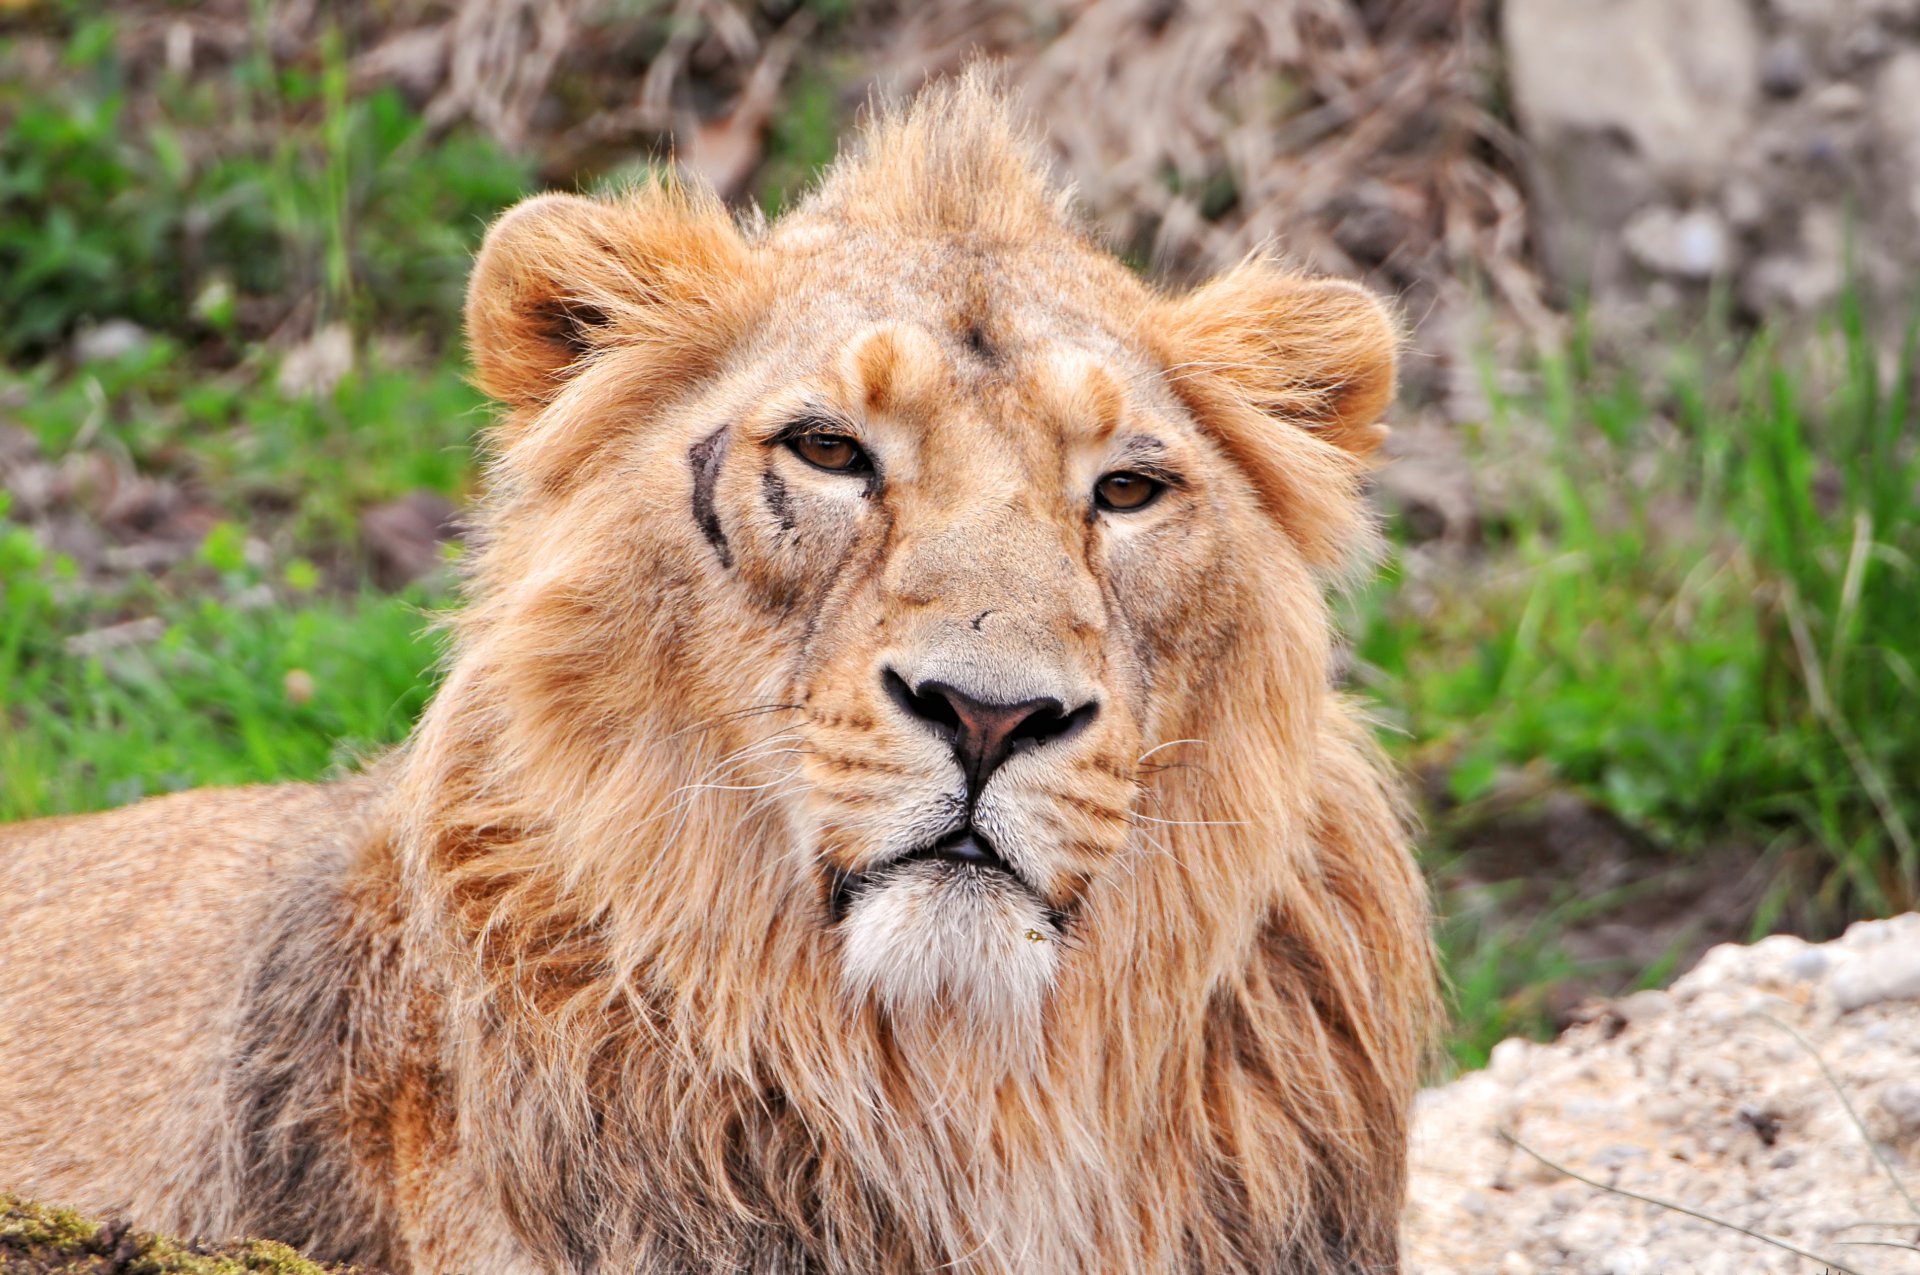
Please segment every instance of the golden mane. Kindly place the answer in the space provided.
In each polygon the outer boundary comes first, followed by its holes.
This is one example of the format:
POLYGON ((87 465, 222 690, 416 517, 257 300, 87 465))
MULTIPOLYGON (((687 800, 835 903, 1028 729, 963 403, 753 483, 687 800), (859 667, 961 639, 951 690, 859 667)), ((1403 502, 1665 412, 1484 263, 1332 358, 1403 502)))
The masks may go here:
POLYGON ((1040 146, 1018 121, 1011 103, 982 65, 959 79, 934 84, 902 108, 880 109, 847 152, 840 157, 799 210, 855 227, 894 234, 950 236, 995 243, 1017 243, 1050 236, 1080 237, 1082 232, 1071 210, 1070 193, 1051 181, 1040 146))
MULTIPOLYGON (((833 969, 832 934, 791 904, 806 872, 762 786, 781 781, 784 709, 766 671, 740 667, 731 720, 695 716, 665 661, 641 618, 600 603, 641 586, 628 563, 569 552, 522 502, 494 520, 448 682, 400 764, 406 797, 399 841, 419 913, 441 917, 467 965, 452 989, 495 1029, 464 1044, 465 1119, 513 1132, 510 1191, 563 1203, 519 1219, 533 1233, 571 1226, 582 1212, 645 1217, 662 1237, 630 1237, 641 1251, 700 1253, 722 1267, 747 1260, 761 1232, 792 1233, 840 1269, 922 1269, 1017 1234, 1038 1267, 1067 1269, 1096 1252, 1102 1269, 1236 1269, 1258 1257, 1238 1250, 1250 1218, 1295 1219, 1294 1269, 1338 1269, 1334 1254, 1389 1254, 1399 1152, 1432 990, 1422 886, 1404 854, 1408 830, 1365 731, 1325 686, 1325 615, 1314 598, 1303 650, 1297 616, 1274 619, 1294 651, 1243 650, 1169 736, 1203 738, 1190 768, 1167 768, 1146 780, 1152 814, 1126 890, 1104 896, 1054 994, 1039 1058, 976 1045, 956 1023, 918 1033, 867 1006, 850 1022, 833 969), (673 881, 671 892, 633 890, 631 881, 656 874, 673 881), (1275 901, 1263 916, 1239 905, 1250 891, 1275 901), (756 1165, 754 1190, 740 1185, 742 1155, 756 1165)), ((977 75, 881 117, 796 214, 799 224, 1012 244, 1080 237, 1002 99, 977 75)), ((1352 335, 1379 307, 1315 296, 1297 320, 1335 352, 1360 350, 1374 363, 1309 380, 1296 349, 1262 360, 1191 360, 1178 384, 1189 405, 1250 466, 1309 558, 1334 565, 1368 540, 1349 452, 1236 414, 1280 412, 1369 444, 1391 350, 1352 335)), ((1254 319, 1279 283, 1254 266, 1202 293, 1185 336, 1205 349, 1273 339, 1254 319)), ((575 383, 540 409, 552 419, 508 422, 500 450, 562 446, 571 417, 605 417, 611 387, 575 383)), ((690 251, 630 230, 621 243, 668 244, 683 294, 740 293, 731 249, 690 251)), ((620 474, 567 507, 570 540, 591 546, 618 534, 620 474)), ((675 192, 643 213, 651 223, 696 219, 725 244, 734 233, 704 197, 675 192)), ((650 340, 644 311, 608 325, 600 344, 650 340)))

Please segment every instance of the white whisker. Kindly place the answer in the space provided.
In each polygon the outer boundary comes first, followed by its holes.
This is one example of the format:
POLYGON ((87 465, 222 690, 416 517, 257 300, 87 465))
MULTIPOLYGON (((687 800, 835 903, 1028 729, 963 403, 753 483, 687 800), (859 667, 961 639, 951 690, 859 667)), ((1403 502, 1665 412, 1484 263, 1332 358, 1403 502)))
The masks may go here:
POLYGON ((1128 814, 1129 818, 1143 820, 1156 824, 1172 826, 1219 827, 1247 827, 1246 821, 1182 820, 1164 819, 1139 813, 1131 810, 1128 814))
POLYGON ((1141 754, 1136 760, 1135 765, 1139 764, 1163 749, 1183 744, 1192 744, 1206 746, 1208 741, 1201 739, 1176 739, 1161 743, 1141 754))

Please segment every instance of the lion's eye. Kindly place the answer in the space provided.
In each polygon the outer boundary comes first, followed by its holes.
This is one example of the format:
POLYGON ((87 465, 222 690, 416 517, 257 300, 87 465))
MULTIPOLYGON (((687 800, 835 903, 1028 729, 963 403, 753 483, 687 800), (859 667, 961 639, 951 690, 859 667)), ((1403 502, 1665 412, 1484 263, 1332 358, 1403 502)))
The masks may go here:
POLYGON ((821 432, 801 434, 789 440, 788 445, 793 452, 815 467, 831 472, 864 472, 870 469, 871 465, 865 453, 854 440, 843 435, 821 432))
POLYGON ((1101 508, 1118 511, 1131 511, 1141 509, 1152 503, 1164 489, 1165 484, 1140 473, 1118 471, 1101 477, 1095 489, 1096 502, 1101 508))

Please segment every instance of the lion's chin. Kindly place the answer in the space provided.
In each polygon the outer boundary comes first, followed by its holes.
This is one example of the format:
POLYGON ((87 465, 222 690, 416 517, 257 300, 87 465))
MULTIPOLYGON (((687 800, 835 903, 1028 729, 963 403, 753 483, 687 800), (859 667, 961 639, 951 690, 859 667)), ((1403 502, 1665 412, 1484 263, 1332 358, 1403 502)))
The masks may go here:
POLYGON ((942 860, 904 861, 867 885, 851 903, 842 924, 845 984, 856 996, 874 996, 897 1024, 946 1025, 957 1016, 956 1026, 1007 1035, 1008 1045, 1036 1043, 1045 999, 1056 978, 1062 934, 1042 903, 1016 880, 996 868, 942 860))

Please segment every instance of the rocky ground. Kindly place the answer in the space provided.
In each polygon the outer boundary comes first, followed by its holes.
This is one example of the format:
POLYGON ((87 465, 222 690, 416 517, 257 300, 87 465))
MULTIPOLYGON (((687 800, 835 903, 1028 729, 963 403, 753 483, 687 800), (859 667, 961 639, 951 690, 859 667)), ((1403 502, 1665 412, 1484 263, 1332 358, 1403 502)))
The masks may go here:
POLYGON ((1495 1049, 1491 1067, 1424 1093, 1416 1117, 1412 1201, 1406 1229, 1410 1272, 1599 1275, 1744 1275, 1748 1272, 1853 1272, 1884 1275, 1920 1268, 1920 913, 1889 920, 1856 924, 1838 941, 1817 945, 1778 935, 1750 947, 1718 946, 1667 991, 1646 991, 1612 1003, 1550 1045, 1510 1039, 1495 1049), (1629 1191, 1719 1219, 1717 1223, 1620 1194, 1629 1191), (1804 1251, 1804 1256, 1730 1228, 1743 1227, 1804 1251))

